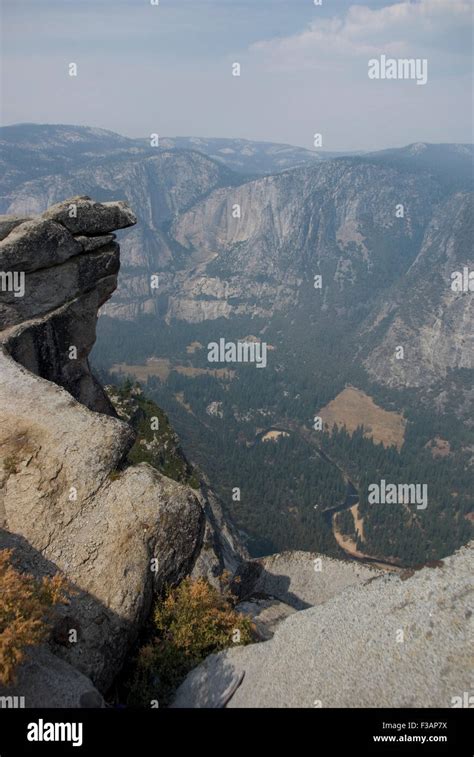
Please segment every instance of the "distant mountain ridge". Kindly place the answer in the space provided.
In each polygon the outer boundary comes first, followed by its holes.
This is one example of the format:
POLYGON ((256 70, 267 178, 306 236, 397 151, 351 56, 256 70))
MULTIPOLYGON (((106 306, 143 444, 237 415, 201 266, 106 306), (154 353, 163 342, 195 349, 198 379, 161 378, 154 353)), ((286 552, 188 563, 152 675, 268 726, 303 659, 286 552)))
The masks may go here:
MULTIPOLYGON (((414 385, 444 377, 448 367, 472 367, 473 359, 468 333, 471 321, 470 304, 466 298, 453 308, 449 333, 456 332, 458 350, 441 349, 436 363, 421 346, 415 367, 399 363, 394 375, 387 375, 383 328, 390 329, 386 301, 398 302, 402 313, 407 292, 416 291, 411 300, 412 323, 420 326, 421 302, 426 302, 423 316, 428 334, 432 321, 443 313, 443 294, 434 290, 427 296, 435 277, 426 273, 413 284, 413 276, 420 266, 410 269, 423 247, 426 271, 432 262, 440 271, 453 240, 448 236, 423 239, 433 223, 450 229, 450 218, 459 202, 466 208, 456 227, 456 236, 467 240, 474 151, 473 145, 432 145, 424 143, 362 155, 321 159, 322 153, 244 140, 186 138, 162 139, 160 149, 99 128, 23 124, 0 129, 0 162, 5 172, 0 184, 0 211, 16 214, 42 213, 48 205, 79 193, 107 200, 120 196, 136 209, 141 223, 121 235, 122 267, 119 289, 103 311, 114 318, 133 319, 150 313, 169 322, 177 319, 189 323, 244 316, 271 318, 277 313, 288 311, 306 298, 315 274, 323 275, 325 289, 311 307, 323 314, 346 318, 348 330, 360 331, 368 356, 365 364, 378 381, 414 385), (237 172, 232 167, 243 152, 254 179, 237 172), (159 296, 149 290, 150 275, 160 274, 159 296), (282 163, 285 170, 255 178, 255 173, 282 163), (404 218, 395 217, 398 206, 403 207, 404 218), (241 217, 234 219, 232 213, 237 206, 241 217), (436 253, 433 244, 443 244, 436 253)), ((461 267, 469 264, 469 251, 465 245, 452 263, 461 267)), ((448 268, 437 282, 452 300, 448 268)), ((418 344, 413 328, 406 323, 403 332, 408 343, 418 344)))
POLYGON ((303 148, 281 143, 232 138, 207 138, 190 136, 176 137, 159 136, 159 147, 151 147, 150 138, 130 138, 106 129, 84 126, 37 124, 25 123, 0 127, 0 164, 4 174, 0 187, 14 188, 19 180, 30 180, 37 176, 60 172, 74 166, 79 167, 98 159, 153 155, 159 150, 189 150, 199 152, 223 164, 238 174, 249 176, 272 174, 313 163, 346 157, 364 157, 371 160, 395 161, 400 166, 405 160, 429 170, 449 164, 458 156, 456 169, 463 171, 463 159, 472 157, 473 145, 414 143, 405 147, 385 149, 377 152, 350 151, 331 151, 303 148))
POLYGON ((199 152, 240 174, 251 175, 276 172, 333 156, 333 154, 307 150, 287 145, 232 139, 206 139, 193 137, 159 138, 159 146, 151 147, 150 138, 128 138, 107 130, 83 126, 19 124, 0 128, 0 164, 3 175, 1 187, 11 189, 21 181, 31 180, 39 176, 62 172, 71 168, 79 168, 106 158, 120 159, 124 157, 139 156, 143 157, 155 155, 160 151, 174 150, 199 152))

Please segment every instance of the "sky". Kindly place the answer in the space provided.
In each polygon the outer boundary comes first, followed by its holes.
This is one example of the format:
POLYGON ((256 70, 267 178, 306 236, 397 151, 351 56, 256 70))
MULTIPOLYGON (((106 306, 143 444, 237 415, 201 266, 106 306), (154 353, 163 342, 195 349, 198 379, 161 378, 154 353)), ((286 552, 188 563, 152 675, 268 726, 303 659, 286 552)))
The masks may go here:
POLYGON ((314 133, 322 134, 322 150, 369 150, 400 146, 414 142, 473 142, 472 61, 473 0, 364 0, 322 0, 319 6, 312 0, 160 0, 157 6, 150 0, 0 0, 2 47, 0 118, 2 126, 21 122, 78 124, 106 128, 131 137, 144 137, 154 133, 164 136, 227 137, 282 142, 313 149, 314 133), (392 58, 413 58, 427 61, 428 81, 424 86, 413 80, 369 79, 367 62, 382 55, 392 58), (77 63, 77 77, 69 76, 69 63, 77 63), (240 76, 232 76, 232 64, 240 63, 240 76))

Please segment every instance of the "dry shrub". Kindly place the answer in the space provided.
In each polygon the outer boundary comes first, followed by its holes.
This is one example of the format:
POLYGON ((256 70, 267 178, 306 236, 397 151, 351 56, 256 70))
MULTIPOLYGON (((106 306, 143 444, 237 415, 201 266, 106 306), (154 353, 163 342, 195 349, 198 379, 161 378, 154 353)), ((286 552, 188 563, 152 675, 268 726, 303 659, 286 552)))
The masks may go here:
POLYGON ((168 591, 164 599, 156 605, 153 621, 153 636, 150 642, 141 648, 138 655, 137 664, 129 692, 128 704, 149 707, 152 700, 158 700, 160 706, 169 704, 177 687, 191 669, 195 667, 210 654, 237 644, 247 644, 254 640, 254 626, 250 618, 234 610, 234 599, 226 587, 221 591, 211 586, 205 578, 192 579, 188 577, 176 588, 168 591))
POLYGON ((21 573, 11 565, 12 550, 0 550, 0 684, 7 685, 15 682, 15 670, 24 659, 27 648, 40 643, 47 637, 56 604, 67 602, 67 585, 63 576, 45 577, 40 580, 27 573, 21 573))

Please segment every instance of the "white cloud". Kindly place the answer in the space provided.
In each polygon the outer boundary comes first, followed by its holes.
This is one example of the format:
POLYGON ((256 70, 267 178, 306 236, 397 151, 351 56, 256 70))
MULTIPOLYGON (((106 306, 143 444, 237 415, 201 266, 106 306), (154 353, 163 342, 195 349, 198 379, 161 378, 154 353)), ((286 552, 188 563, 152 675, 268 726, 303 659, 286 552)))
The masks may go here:
POLYGON ((377 9, 356 5, 351 6, 343 16, 315 19, 306 30, 294 35, 253 44, 249 51, 267 67, 276 70, 296 70, 329 67, 335 60, 345 57, 378 55, 382 52, 394 55, 412 54, 418 57, 428 53, 434 56, 452 57, 458 60, 461 55, 470 56, 472 44, 471 30, 473 17, 473 0, 406 0, 377 9))
POLYGON ((374 149, 420 141, 443 142, 472 142, 470 39, 472 0, 391 0, 360 0, 324 0, 324 15, 308 0, 221 0, 162 2, 158 10, 136 0, 43 0, 6 0, 11 12, 5 15, 2 95, 0 102, 4 123, 24 121, 97 125, 137 137, 148 134, 235 137, 290 143, 312 148, 314 132, 323 133, 323 149, 374 149), (428 57, 429 84, 420 88, 411 81, 372 81, 367 76, 367 60, 382 53, 403 57, 428 57), (314 22, 305 29, 303 19, 288 25, 288 15, 275 16, 275 7, 299 7, 308 8, 314 22), (68 61, 78 61, 79 75, 75 80, 65 74, 68 61), (235 78, 230 75, 232 61, 242 62, 242 77, 235 78), (268 40, 248 48, 248 39, 268 40), (251 25, 252 37, 241 31, 251 25), (281 38, 271 37, 279 27, 281 38))

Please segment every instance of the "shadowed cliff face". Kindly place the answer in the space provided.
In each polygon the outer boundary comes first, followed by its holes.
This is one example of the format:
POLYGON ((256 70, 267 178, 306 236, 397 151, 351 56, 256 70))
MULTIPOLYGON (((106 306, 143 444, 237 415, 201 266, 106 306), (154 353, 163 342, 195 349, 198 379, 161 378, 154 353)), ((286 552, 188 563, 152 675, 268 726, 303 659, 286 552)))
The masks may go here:
POLYGON ((137 219, 124 203, 97 204, 86 197, 74 197, 49 209, 43 216, 29 220, 3 217, 0 223, 0 269, 11 277, 10 282, 18 284, 2 292, 0 303, 0 327, 4 332, 3 342, 13 358, 37 375, 61 385, 80 402, 91 409, 115 415, 110 402, 90 371, 88 357, 94 343, 98 308, 108 299, 116 287, 120 263, 118 246, 111 231, 135 224, 137 219))
POLYGON ((136 436, 129 425, 118 419, 103 389, 90 373, 88 355, 94 341, 97 310, 116 287, 120 248, 110 232, 135 223, 135 216, 123 202, 98 204, 86 197, 77 197, 50 208, 43 216, 29 220, 0 217, 0 270, 13 275, 4 279, 0 305, 0 528, 19 537, 16 559, 21 562, 26 553, 21 544, 36 551, 39 560, 64 573, 77 589, 65 622, 80 630, 78 642, 55 647, 53 651, 86 675, 103 691, 110 685, 149 611, 153 593, 176 583, 201 564, 203 571, 217 568, 223 560, 202 541, 213 526, 204 512, 209 503, 202 494, 165 476, 146 463, 126 467, 123 462, 136 436))

